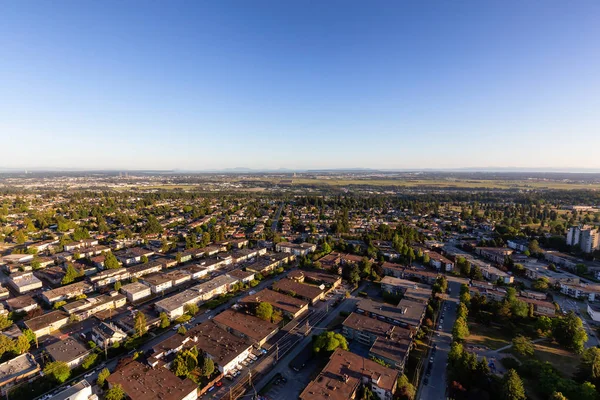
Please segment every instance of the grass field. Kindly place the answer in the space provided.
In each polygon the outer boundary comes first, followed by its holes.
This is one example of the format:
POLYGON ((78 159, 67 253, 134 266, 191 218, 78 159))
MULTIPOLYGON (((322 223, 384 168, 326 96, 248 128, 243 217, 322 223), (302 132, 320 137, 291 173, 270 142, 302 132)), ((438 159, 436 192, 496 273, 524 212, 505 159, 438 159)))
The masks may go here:
POLYGON ((571 378, 575 372, 576 372, 580 362, 580 356, 560 348, 553 344, 544 342, 534 344, 535 349, 534 356, 542 362, 549 362, 566 376, 571 378))
POLYGON ((466 338, 466 343, 470 345, 480 346, 484 346, 490 349, 495 350, 511 344, 512 336, 508 336, 501 330, 492 326, 483 325, 478 323, 469 323, 470 336, 466 338))
MULTIPOLYGON (((313 179, 307 178, 293 178, 292 185, 342 186, 373 186, 414 187, 447 188, 457 188, 474 189, 478 188, 495 189, 560 189, 564 190, 585 189, 591 189, 600 190, 600 184, 571 183, 559 181, 542 181, 516 180, 512 181, 500 180, 457 180, 453 179, 433 180, 384 179, 337 179, 317 178, 313 179)), ((279 180, 273 180, 273 183, 278 183, 279 180)))

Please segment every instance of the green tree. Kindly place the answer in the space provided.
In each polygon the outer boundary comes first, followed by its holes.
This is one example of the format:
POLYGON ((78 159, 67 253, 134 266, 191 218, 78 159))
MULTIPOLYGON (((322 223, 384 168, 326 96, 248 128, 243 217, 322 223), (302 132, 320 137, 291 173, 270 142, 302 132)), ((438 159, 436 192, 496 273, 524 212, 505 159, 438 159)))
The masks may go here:
POLYGON ((63 306, 67 304, 67 302, 63 300, 64 301, 58 301, 53 304, 53 309, 57 310, 58 309, 63 306))
POLYGON ((14 343, 11 339, 4 335, 0 335, 0 357, 2 357, 5 353, 9 353, 15 351, 14 343))
POLYGON ((97 381, 97 385, 100 387, 103 387, 106 380, 110 375, 110 371, 106 368, 103 368, 98 375, 97 381))
POLYGON ((114 286, 114 290, 118 292, 119 290, 122 286, 122 285, 121 281, 116 281, 118 282, 115 282, 114 286))
POLYGON ((146 255, 142 255, 140 259, 140 261, 144 264, 148 263, 148 261, 149 261, 147 256, 146 255))
POLYGON ((322 351, 328 352, 332 352, 339 347, 344 350, 348 350, 348 345, 345 337, 341 334, 330 331, 326 331, 314 337, 313 342, 313 350, 316 354, 322 351))
POLYGON ((60 283, 64 285, 74 282, 76 278, 80 276, 79 272, 74 268, 72 264, 68 264, 66 270, 65 275, 60 283))
POLYGON ((14 347, 15 351, 19 354, 23 354, 29 350, 30 348, 30 343, 29 339, 26 335, 22 335, 14 339, 14 347))
POLYGON ((505 400, 525 400, 526 398, 525 391, 522 380, 514 369, 510 369, 504 376, 502 380, 502 398, 505 400))
POLYGON ((96 362, 98 357, 98 353, 93 352, 86 357, 85 358, 82 363, 82 367, 87 370, 88 369, 93 366, 96 362))
POLYGON ((454 327, 453 325, 452 335, 454 340, 461 341, 465 340, 469 335, 469 332, 468 325, 465 319, 461 318, 458 318, 455 322, 454 327))
POLYGON ((569 400, 560 392, 553 392, 549 399, 550 400, 569 400))
POLYGON ((468 310, 467 306, 464 303, 460 302, 457 308, 457 314, 456 318, 459 319, 466 319, 468 315, 468 310))
POLYGON ((0 315, 0 330, 3 330, 13 325, 13 321, 5 315, 0 315))
POLYGON ((105 269, 116 269, 121 267, 115 255, 111 252, 107 252, 103 255, 105 255, 104 266, 105 269))
POLYGON ((199 310, 198 306, 194 303, 189 303, 191 304, 186 304, 184 307, 184 311, 190 315, 192 316, 196 315, 199 311, 199 310))
POLYGON ((161 312, 159 315, 160 321, 160 327, 164 329, 170 326, 170 321, 166 313, 165 312, 161 312))
POLYGON ((460 294, 460 302, 468 306, 470 303, 471 297, 469 292, 465 292, 460 294))
POLYGON ((523 356, 529 357, 533 356, 534 352, 534 346, 532 342, 527 338, 521 335, 514 337, 512 341, 514 350, 519 354, 523 356))
POLYGON ((135 337, 140 337, 144 335, 147 331, 147 324, 145 315, 140 311, 138 311, 135 317, 134 321, 135 337))
POLYGON ((556 318, 553 324, 553 328, 552 333, 556 341, 561 345, 578 353, 581 353, 588 338, 587 334, 583 326, 581 319, 575 315, 571 310, 564 318, 556 318))
POLYGON ((585 264, 581 263, 580 263, 576 265, 576 273, 579 275, 583 275, 587 274, 588 270, 587 266, 585 264))
POLYGON ((184 335, 187 331, 187 330, 184 325, 180 325, 177 331, 179 334, 184 335))
POLYGON ((27 329, 23 330, 23 336, 25 336, 30 343, 35 342, 36 340, 36 336, 34 332, 30 329, 27 329))
POLYGON ((55 361, 47 364, 43 370, 44 375, 51 377, 55 381, 60 384, 66 381, 70 376, 71 372, 69 366, 65 362, 59 361, 55 361))
POLYGON ((105 396, 105 400, 123 400, 125 397, 125 393, 120 384, 116 384, 110 388, 106 393, 105 396))
POLYGON ((398 379, 397 384, 399 397, 403 400, 414 400, 416 394, 416 390, 414 386, 410 383, 406 375, 402 374, 398 379))
POLYGON ((203 361, 202 372, 203 376, 208 377, 209 377, 214 373, 215 367, 214 362, 211 358, 206 356, 203 361))
POLYGON ((273 313, 273 309, 272 305, 266 302, 260 302, 256 308, 256 316, 266 321, 270 321, 272 317, 273 313))

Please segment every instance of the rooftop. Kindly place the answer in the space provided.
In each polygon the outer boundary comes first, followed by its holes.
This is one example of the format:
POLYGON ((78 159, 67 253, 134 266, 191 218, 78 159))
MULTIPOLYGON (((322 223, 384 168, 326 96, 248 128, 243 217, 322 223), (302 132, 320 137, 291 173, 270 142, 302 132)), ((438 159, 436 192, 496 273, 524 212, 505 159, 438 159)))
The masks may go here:
POLYGON ((56 361, 70 362, 83 356, 91 352, 84 346, 79 342, 71 337, 69 337, 66 339, 46 346, 46 350, 49 355, 56 361))
POLYGON ((214 317, 213 320, 218 324, 224 325, 248 337, 254 341, 261 341, 278 329, 277 325, 252 315, 227 309, 214 317))
POLYGON ((300 309, 308 305, 307 301, 303 300, 287 295, 279 293, 269 289, 264 289, 259 292, 245 297, 240 300, 240 303, 255 303, 266 302, 270 304, 274 307, 294 314, 300 309))
POLYGON ((126 394, 133 400, 181 400, 198 388, 195 383, 188 379, 181 380, 166 368, 152 368, 144 365, 136 361, 132 361, 117 370, 110 375, 106 380, 112 385, 120 384, 126 394))

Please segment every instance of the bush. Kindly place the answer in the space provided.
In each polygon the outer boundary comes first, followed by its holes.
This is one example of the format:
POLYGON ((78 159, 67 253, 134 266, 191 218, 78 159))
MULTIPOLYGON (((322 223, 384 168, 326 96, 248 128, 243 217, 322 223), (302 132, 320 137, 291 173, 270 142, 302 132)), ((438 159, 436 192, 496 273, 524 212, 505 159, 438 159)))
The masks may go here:
POLYGON ((518 369, 518 368, 520 365, 520 363, 515 359, 511 357, 505 357, 500 360, 502 364, 506 369, 507 370, 514 369, 518 369))

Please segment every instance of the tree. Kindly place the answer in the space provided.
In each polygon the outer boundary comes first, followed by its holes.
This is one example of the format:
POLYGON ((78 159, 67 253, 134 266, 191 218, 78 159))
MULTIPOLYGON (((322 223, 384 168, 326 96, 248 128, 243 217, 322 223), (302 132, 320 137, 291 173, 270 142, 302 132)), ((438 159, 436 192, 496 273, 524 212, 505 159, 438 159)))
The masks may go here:
POLYGON ((416 394, 416 390, 414 386, 410 383, 407 377, 403 374, 398 378, 397 385, 399 391, 399 395, 402 400, 414 400, 416 394))
POLYGON ((184 307, 184 311, 190 315, 193 316, 198 313, 199 309, 197 305, 194 303, 189 303, 191 304, 186 304, 184 307))
POLYGON ((147 256, 146 255, 142 255, 140 259, 140 261, 144 264, 149 262, 147 261, 149 261, 147 256))
POLYGON ((515 337, 512 341, 514 350, 520 355, 528 357, 533 356, 534 352, 534 346, 532 342, 527 338, 521 335, 515 337))
POLYGON ((465 340, 469 335, 470 334, 469 332, 468 325, 465 319, 461 318, 458 318, 455 322, 454 327, 453 325, 452 335, 454 340, 461 341, 465 340))
POLYGON ((469 305, 470 303, 471 297, 469 291, 460 294, 460 302, 466 304, 464 305, 469 305))
POLYGON ((135 333, 135 337, 140 337, 144 335, 147 331, 147 324, 145 315, 140 311, 138 311, 135 317, 134 323, 135 333))
POLYGON ((532 254, 537 254, 542 252, 541 247, 540 249, 539 243, 538 241, 534 239, 535 240, 530 241, 528 247, 529 252, 532 254))
POLYGON ((23 337, 24 335, 27 339, 29 343, 35 342, 36 338, 36 336, 34 332, 30 329, 26 329, 24 330, 23 331, 23 337))
POLYGON ((120 384, 117 384, 113 386, 106 392, 105 396, 105 400, 123 400, 125 397, 125 393, 120 384))
POLYGON ((103 368, 98 375, 97 381, 97 385, 100 387, 103 387, 106 380, 110 375, 110 371, 106 368, 103 368))
POLYGON ((85 358, 82 363, 82 367, 85 369, 88 369, 94 365, 97 360, 98 354, 98 353, 93 352, 86 357, 85 358))
POLYGON ((460 302, 457 308, 457 319, 466 319, 468 315, 468 310, 466 305, 465 304, 465 303, 460 302))
POLYGON ((575 315, 572 310, 563 318, 557 318, 553 323, 552 333, 554 337, 559 344, 568 348, 578 353, 582 352, 584 348, 584 344, 587 342, 588 338, 587 334, 583 326, 581 319, 575 315))
POLYGON ((5 353, 9 353, 15 351, 14 343, 11 339, 4 335, 0 335, 0 357, 2 357, 5 353))
POLYGON ((510 369, 504 376, 502 380, 502 398, 506 400, 525 400, 526 398, 525 392, 522 380, 514 369, 510 369))
POLYGON ((19 354, 23 354, 29 350, 30 348, 30 343, 29 339, 26 335, 22 335, 14 339, 14 347, 15 351, 19 354))
POLYGON ((4 315, 0 315, 0 330, 3 330, 11 326, 12 326, 13 322, 11 319, 4 315))
POLYGON ((179 334, 184 335, 187 331, 187 330, 184 325, 180 325, 177 331, 179 334))
POLYGON ((579 275, 583 275, 587 274, 588 270, 587 266, 585 264, 581 263, 580 263, 575 266, 576 268, 576 273, 579 275))
POLYGON ((344 350, 348 350, 348 345, 346 339, 343 335, 331 331, 327 331, 320 334, 314 337, 313 342, 313 351, 316 353, 322 352, 320 351, 332 352, 339 347, 344 350))
POLYGON ((60 283, 64 285, 74 282, 74 280, 80 276, 79 272, 74 268, 72 264, 68 264, 66 270, 65 275, 60 283))
POLYGON ((122 285, 121 281, 116 281, 118 282, 115 282, 114 286, 114 290, 118 292, 119 290, 122 286, 122 285))
POLYGON ((540 278, 538 278, 532 285, 533 289, 541 292, 545 292, 549 290, 550 286, 550 282, 548 278, 544 277, 540 278))
POLYGON ((56 310, 63 306, 67 304, 67 302, 63 300, 59 301, 58 301, 53 304, 53 309, 56 310))
POLYGON ((165 312, 161 312, 159 315, 160 321, 160 326, 162 329, 166 328, 170 326, 170 321, 166 313, 165 312))
POLYGON ((210 377, 214 372, 215 368, 214 361, 209 357, 205 356, 203 361, 202 372, 203 376, 208 377, 210 377))
POLYGON ((111 252, 106 252, 105 254, 104 267, 106 269, 115 269, 120 268, 120 265, 115 255, 111 252))
POLYGON ((256 316, 266 321, 270 321, 272 317, 273 313, 273 309, 272 305, 266 302, 260 302, 256 308, 256 316))
POLYGON ((60 361, 55 361, 47 364, 46 365, 43 371, 45 375, 50 377, 58 383, 61 384, 67 380, 70 376, 71 372, 68 365, 64 362, 60 361))
POLYGON ((550 400, 569 400, 560 392, 553 392, 549 399, 550 400))

